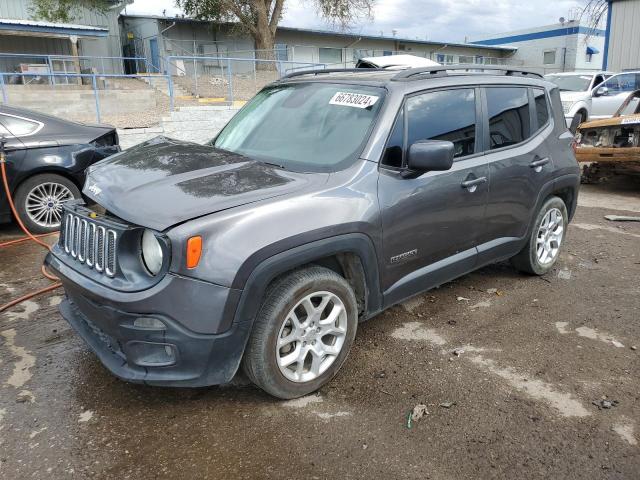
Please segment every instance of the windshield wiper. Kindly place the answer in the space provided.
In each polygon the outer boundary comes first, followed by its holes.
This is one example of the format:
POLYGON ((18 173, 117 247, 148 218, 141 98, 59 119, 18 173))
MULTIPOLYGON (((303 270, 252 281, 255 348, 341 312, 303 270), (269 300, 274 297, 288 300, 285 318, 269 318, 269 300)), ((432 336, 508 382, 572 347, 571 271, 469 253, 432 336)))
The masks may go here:
POLYGON ((263 160, 257 160, 261 163, 279 168, 279 169, 286 170, 286 169, 283 165, 272 162, 265 161, 263 160))

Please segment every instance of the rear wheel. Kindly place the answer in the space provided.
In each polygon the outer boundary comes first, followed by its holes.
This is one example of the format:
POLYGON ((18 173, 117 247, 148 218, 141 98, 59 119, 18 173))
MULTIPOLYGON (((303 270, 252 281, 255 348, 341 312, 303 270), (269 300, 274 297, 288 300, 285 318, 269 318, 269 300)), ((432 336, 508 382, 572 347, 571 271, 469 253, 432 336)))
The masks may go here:
POLYGON ((244 369, 251 381, 271 395, 285 399, 300 397, 318 389, 330 381, 344 363, 353 342, 357 327, 357 306, 354 293, 347 281, 336 273, 323 267, 314 266, 289 273, 275 281, 268 289, 253 328, 243 361, 244 369))
POLYGON ((558 258, 565 235, 568 222, 568 216, 565 204, 559 197, 551 197, 544 203, 537 216, 527 244, 511 261, 517 269, 530 274, 543 275, 552 269, 558 258))
POLYGON ((65 177, 55 174, 40 174, 29 178, 22 183, 16 191, 14 198, 15 207, 21 220, 30 232, 40 234, 58 230, 61 224, 62 212, 62 205, 69 200, 81 198, 81 193, 74 183, 65 177))

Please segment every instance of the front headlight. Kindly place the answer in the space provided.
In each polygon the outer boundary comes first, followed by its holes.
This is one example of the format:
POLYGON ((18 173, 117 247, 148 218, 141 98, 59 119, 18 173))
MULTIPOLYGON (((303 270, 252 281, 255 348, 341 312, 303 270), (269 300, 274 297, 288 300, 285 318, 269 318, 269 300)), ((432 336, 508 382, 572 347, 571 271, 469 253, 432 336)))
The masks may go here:
POLYGON ((570 112, 571 108, 575 102, 569 101, 562 101, 563 112, 566 114, 570 112))
POLYGON ((153 231, 146 229, 142 235, 141 252, 142 260, 147 269, 152 275, 156 275, 161 270, 163 262, 163 251, 160 243, 153 231))

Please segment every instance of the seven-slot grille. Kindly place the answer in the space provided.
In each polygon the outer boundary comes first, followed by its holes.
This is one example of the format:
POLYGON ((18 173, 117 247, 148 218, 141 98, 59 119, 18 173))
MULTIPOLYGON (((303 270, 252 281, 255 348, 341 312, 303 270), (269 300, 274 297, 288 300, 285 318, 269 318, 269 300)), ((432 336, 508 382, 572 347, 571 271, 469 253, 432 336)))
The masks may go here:
POLYGON ((117 260, 116 255, 116 247, 118 235, 116 231, 98 224, 91 220, 67 211, 65 215, 60 243, 65 252, 73 258, 91 268, 110 277, 115 276, 117 260))

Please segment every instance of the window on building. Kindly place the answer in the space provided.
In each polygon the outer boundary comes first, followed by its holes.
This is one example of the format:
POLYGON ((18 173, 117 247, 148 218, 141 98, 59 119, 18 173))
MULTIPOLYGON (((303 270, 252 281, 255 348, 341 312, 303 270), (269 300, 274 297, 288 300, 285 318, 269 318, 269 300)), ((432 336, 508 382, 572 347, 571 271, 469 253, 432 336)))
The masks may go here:
POLYGON ((382 163, 387 166, 395 168, 401 168, 403 164, 404 140, 404 109, 400 111, 392 132, 387 143, 382 163))
POLYGON ((319 50, 319 62, 326 64, 334 64, 343 62, 342 55, 342 49, 338 48, 332 48, 320 47, 319 50))
POLYGON ((537 128, 539 129, 545 126, 549 120, 549 111, 548 102, 544 89, 533 89, 534 94, 535 106, 536 110, 537 128))
POLYGON ((556 63, 556 51, 554 50, 548 50, 550 51, 545 51, 543 54, 543 64, 548 65, 555 65, 556 63))
POLYGON ((0 114, 0 135, 3 135, 11 137, 17 137, 30 135, 41 129, 42 123, 18 117, 8 115, 0 114))
POLYGON ((466 156, 475 153, 476 125, 476 114, 475 93, 473 89, 457 89, 426 93, 410 97, 406 104, 406 112, 408 116, 407 147, 420 140, 442 140, 454 142, 455 150, 454 158, 466 156))
POLYGON ((496 149, 517 144, 527 139, 530 135, 530 115, 527 89, 518 87, 486 88, 490 136, 490 149, 496 149))

